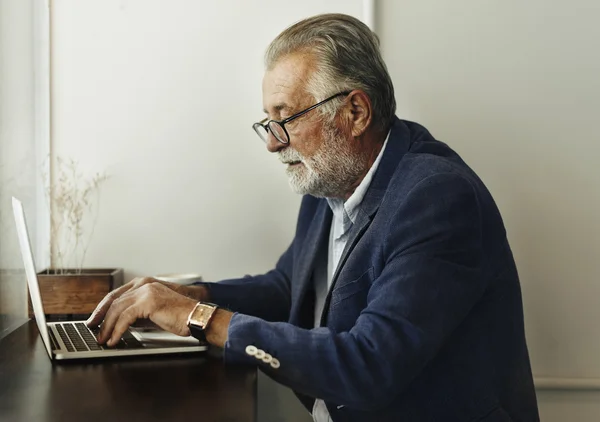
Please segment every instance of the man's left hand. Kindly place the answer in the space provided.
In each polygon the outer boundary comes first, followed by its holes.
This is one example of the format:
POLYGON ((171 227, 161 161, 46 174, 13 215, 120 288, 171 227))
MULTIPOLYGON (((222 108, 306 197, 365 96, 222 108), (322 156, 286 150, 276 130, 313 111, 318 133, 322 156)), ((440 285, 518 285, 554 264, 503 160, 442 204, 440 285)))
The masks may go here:
POLYGON ((149 319, 163 329, 181 336, 189 336, 190 332, 187 323, 187 318, 196 305, 197 301, 177 293, 171 289, 159 283, 149 283, 125 293, 112 302, 105 316, 97 339, 100 344, 105 343, 109 346, 115 346, 127 329, 138 319, 149 319))

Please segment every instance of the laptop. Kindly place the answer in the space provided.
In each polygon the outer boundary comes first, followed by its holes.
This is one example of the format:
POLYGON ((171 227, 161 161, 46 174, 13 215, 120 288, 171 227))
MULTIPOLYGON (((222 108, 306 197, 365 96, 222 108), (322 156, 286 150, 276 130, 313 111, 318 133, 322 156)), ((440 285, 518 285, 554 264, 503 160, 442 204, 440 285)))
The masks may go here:
POLYGON ((99 345, 96 340, 97 328, 90 329, 86 326, 85 321, 72 321, 46 322, 30 241, 23 205, 19 200, 13 197, 12 202, 18 237, 33 309, 38 328, 47 352, 51 360, 61 360, 102 358, 122 356, 153 355, 180 353, 200 352, 208 349, 208 345, 200 342, 192 337, 182 337, 154 327, 131 327, 123 336, 118 344, 110 348, 104 345, 99 345))

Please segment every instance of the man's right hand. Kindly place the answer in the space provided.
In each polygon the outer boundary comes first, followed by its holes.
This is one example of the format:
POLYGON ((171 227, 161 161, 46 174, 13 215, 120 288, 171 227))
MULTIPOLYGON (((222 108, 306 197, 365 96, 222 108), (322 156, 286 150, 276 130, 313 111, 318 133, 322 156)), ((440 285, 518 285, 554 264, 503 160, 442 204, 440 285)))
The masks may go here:
POLYGON ((86 322, 89 327, 94 327, 99 325, 103 320, 112 303, 126 292, 138 289, 146 284, 155 283, 159 283, 182 295, 198 301, 209 301, 208 293, 208 289, 201 285, 196 285, 188 286, 170 282, 163 281, 150 277, 139 277, 133 279, 128 283, 114 290, 106 295, 103 300, 99 303, 86 322))

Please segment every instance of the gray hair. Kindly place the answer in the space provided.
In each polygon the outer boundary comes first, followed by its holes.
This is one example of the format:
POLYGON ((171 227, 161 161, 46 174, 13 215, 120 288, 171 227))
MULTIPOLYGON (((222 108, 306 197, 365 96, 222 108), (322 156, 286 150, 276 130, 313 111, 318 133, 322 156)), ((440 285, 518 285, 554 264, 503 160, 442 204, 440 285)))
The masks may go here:
MULTIPOLYGON (((356 18, 342 14, 322 14, 301 21, 287 28, 272 41, 265 54, 265 66, 268 70, 272 69, 279 60, 290 54, 298 52, 307 52, 314 55, 317 61, 317 69, 308 81, 307 89, 318 101, 338 92, 360 89, 370 97, 373 109, 373 122, 383 130, 389 129, 395 114, 396 107, 393 84, 379 50, 379 39, 366 25, 356 18)), ((332 121, 342 100, 341 97, 319 108, 320 112, 328 119, 332 121)))

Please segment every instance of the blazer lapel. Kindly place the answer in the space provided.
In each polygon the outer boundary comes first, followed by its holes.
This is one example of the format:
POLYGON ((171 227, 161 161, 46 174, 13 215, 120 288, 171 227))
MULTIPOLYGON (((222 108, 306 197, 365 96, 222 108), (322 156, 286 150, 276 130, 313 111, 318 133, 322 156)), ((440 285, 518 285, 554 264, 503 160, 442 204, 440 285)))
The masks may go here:
POLYGON ((345 263, 350 253, 354 248, 356 244, 360 239, 369 226, 378 208, 378 203, 371 211, 371 213, 366 213, 361 209, 358 214, 357 220, 352 227, 350 231, 348 240, 344 248, 332 280, 332 286, 331 291, 334 287, 341 269, 345 263))
POLYGON ((314 296, 313 275, 316 263, 318 253, 327 253, 326 243, 329 238, 332 216, 332 212, 325 200, 322 200, 310 226, 309 230, 306 236, 305 241, 294 266, 294 282, 299 290, 297 296, 298 299, 292 303, 292 307, 290 313, 290 322, 303 327, 308 324, 308 328, 312 328, 314 321, 314 296))
POLYGON ((346 244, 335 272, 333 276, 332 283, 327 296, 321 318, 320 326, 326 326, 327 312, 329 308, 332 292, 334 290, 339 274, 351 252, 369 226, 379 206, 379 202, 371 207, 370 212, 366 212, 362 209, 359 211, 357 220, 352 227, 350 231, 348 240, 346 244))

